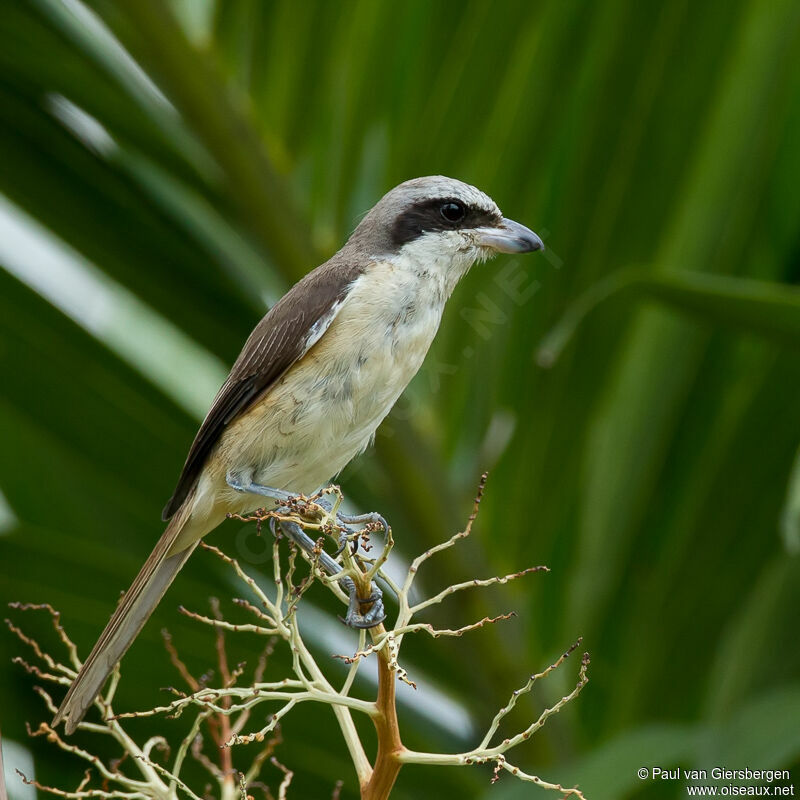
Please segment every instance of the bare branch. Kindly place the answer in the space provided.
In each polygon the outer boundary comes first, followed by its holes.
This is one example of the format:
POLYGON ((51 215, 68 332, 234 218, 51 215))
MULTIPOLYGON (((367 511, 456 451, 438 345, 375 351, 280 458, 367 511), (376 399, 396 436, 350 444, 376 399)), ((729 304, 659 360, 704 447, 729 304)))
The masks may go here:
MULTIPOLYGON (((161 631, 168 657, 187 689, 169 688, 172 701, 146 710, 115 713, 111 706, 120 677, 118 664, 104 693, 95 703, 102 722, 79 722, 78 729, 87 734, 104 734, 119 748, 119 756, 106 761, 64 739, 44 722, 30 735, 43 736, 66 753, 89 764, 83 780, 73 792, 24 780, 42 791, 70 800, 123 798, 131 800, 174 800, 178 795, 194 800, 210 798, 252 800, 249 790, 260 789, 267 800, 288 800, 294 772, 274 757, 281 740, 280 723, 298 704, 311 702, 327 706, 335 716, 358 777, 362 800, 387 800, 401 766, 410 763, 432 766, 491 765, 493 783, 505 773, 568 797, 586 800, 579 789, 563 787, 524 772, 507 760, 508 753, 540 730, 550 717, 576 698, 587 681, 588 655, 584 655, 575 688, 515 734, 492 744, 520 696, 531 692, 535 684, 563 664, 580 643, 575 644, 546 669, 531 675, 492 719, 478 747, 462 753, 420 753, 404 748, 397 716, 395 691, 398 679, 416 688, 400 658, 405 635, 423 632, 432 638, 457 637, 516 616, 511 612, 444 629, 414 617, 467 588, 490 588, 548 568, 540 566, 489 578, 474 578, 454 584, 411 606, 408 597, 418 569, 429 559, 470 535, 487 481, 483 474, 465 529, 413 559, 402 584, 391 580, 383 572, 393 547, 393 532, 388 528, 381 553, 369 558, 367 536, 373 525, 351 532, 337 561, 342 571, 332 575, 323 574, 319 565, 325 536, 338 537, 343 531, 336 515, 343 498, 337 486, 310 497, 291 498, 288 513, 262 510, 241 519, 261 525, 289 520, 318 535, 317 548, 309 555, 277 534, 273 542, 274 599, 269 597, 237 561, 211 545, 201 545, 229 566, 253 599, 232 599, 255 621, 239 623, 226 619, 217 600, 211 597, 211 614, 205 615, 179 607, 182 615, 213 629, 215 663, 203 676, 195 677, 181 658, 169 631, 161 631), (367 631, 361 629, 354 656, 335 656, 349 667, 339 690, 304 641, 298 622, 307 595, 321 587, 346 604, 349 599, 339 584, 343 576, 354 580, 360 597, 367 597, 374 578, 385 580, 395 594, 400 608, 395 625, 387 630, 382 623, 367 631), (125 720, 157 716, 175 718, 185 714, 191 723, 171 756, 165 736, 152 736, 140 747, 123 727, 125 720), (242 632, 268 638, 249 679, 245 679, 245 663, 234 664, 228 655, 227 639, 242 632), (378 698, 366 700, 351 696, 362 659, 375 654, 378 664, 378 698), (358 712, 370 718, 377 732, 378 750, 372 764, 367 757, 351 714, 358 712), (273 651, 284 646, 292 668, 275 680, 263 681, 273 651), (188 756, 201 765, 212 782, 199 792, 183 774, 188 756), (275 796, 258 778, 268 759, 283 774, 275 796), (316 501, 324 494, 334 495, 330 511, 316 501), (133 779, 119 767, 125 762, 142 774, 133 779), (245 733, 259 715, 265 723, 260 729, 245 733), (100 781, 99 789, 91 785, 93 773, 100 781), (160 750, 168 753, 157 761, 152 756, 160 750), (307 573, 297 555, 310 566, 307 573)), ((68 664, 61 663, 18 626, 7 620, 8 628, 33 652, 33 663, 17 656, 14 661, 36 678, 67 687, 81 666, 75 646, 63 628, 59 613, 48 604, 15 603, 13 610, 45 610, 68 655, 68 664)), ((50 715, 56 713, 56 702, 40 685, 36 690, 50 715)), ((336 781, 331 800, 340 798, 343 782, 336 781)))
POLYGON ((117 798, 121 798, 124 800, 148 800, 152 796, 141 792, 122 792, 118 790, 111 792, 98 789, 89 790, 85 789, 70 791, 44 785, 35 780, 28 779, 26 775, 18 769, 15 769, 16 774, 19 775, 24 784, 35 787, 41 791, 60 797, 67 798, 71 800, 82 800, 82 798, 106 798, 110 800, 117 798))
POLYGON ((278 634, 277 629, 267 629, 257 625, 249 624, 236 624, 228 622, 224 620, 212 618, 189 610, 183 606, 179 606, 178 610, 182 614, 190 618, 208 625, 214 628, 236 632, 247 632, 270 636, 278 634))
POLYGON ((477 492, 473 502, 473 507, 464 530, 451 536, 448 540, 429 549, 415 559, 409 568, 407 576, 401 591, 407 595, 421 565, 434 555, 448 549, 458 542, 471 534, 472 526, 476 520, 488 477, 488 473, 484 472, 480 478, 477 492))
POLYGON ((410 608, 410 613, 413 615, 426 608, 440 603, 447 597, 455 593, 469 588, 480 587, 485 587, 494 585, 505 584, 511 581, 532 573, 541 572, 550 572, 549 568, 545 566, 533 566, 520 571, 503 576, 493 577, 486 579, 475 579, 452 585, 448 587, 436 595, 426 600, 420 602, 410 608))
POLYGON ((287 796, 287 792, 294 775, 295 774, 283 765, 273 756, 270 759, 271 763, 284 773, 284 778, 279 787, 278 800, 286 800, 287 796))
MULTIPOLYGON (((524 694, 530 692, 537 680, 544 678, 557 668, 579 647, 582 642, 582 638, 580 638, 552 664, 541 672, 530 676, 528 682, 521 688, 513 692, 507 705, 499 710, 492 722, 484 738, 478 747, 482 749, 488 746, 495 734, 502 720, 514 707, 519 697, 524 694)), ((582 672, 585 678, 585 669, 582 672)))
POLYGON ((57 611, 48 603, 41 603, 39 604, 29 603, 9 602, 9 607, 16 610, 42 610, 47 611, 50 616, 53 627, 59 639, 65 646, 68 652, 70 659, 70 663, 76 672, 80 669, 81 663, 78 657, 76 646, 68 636, 61 623, 61 614, 57 611))

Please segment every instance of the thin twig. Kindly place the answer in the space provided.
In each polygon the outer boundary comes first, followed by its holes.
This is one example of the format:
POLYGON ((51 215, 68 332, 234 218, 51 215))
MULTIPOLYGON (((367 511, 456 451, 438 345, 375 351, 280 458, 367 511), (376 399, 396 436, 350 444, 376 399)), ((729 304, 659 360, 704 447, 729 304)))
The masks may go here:
POLYGON ((273 756, 270 759, 271 763, 284 773, 284 777, 279 787, 278 800, 286 800, 288 789, 292 781, 294 774, 293 772, 283 765, 273 756))
MULTIPOLYGON (((189 754, 219 787, 221 800, 250 800, 248 789, 260 789, 268 800, 276 798, 257 778, 268 758, 282 774, 276 800, 287 800, 294 773, 277 760, 274 753, 281 741, 280 721, 299 704, 310 702, 326 705, 333 711, 357 773, 363 800, 386 800, 403 764, 463 766, 490 764, 494 783, 505 773, 568 797, 586 800, 580 790, 548 782, 509 763, 507 754, 542 728, 550 717, 576 698, 587 682, 588 655, 584 655, 575 688, 515 734, 492 744, 521 695, 531 692, 535 684, 563 664, 580 640, 548 667, 528 679, 493 717, 478 747, 463 753, 424 753, 406 750, 401 738, 396 705, 396 684, 399 679, 416 688, 399 659, 405 635, 425 632, 430 638, 460 637, 479 628, 511 618, 514 612, 491 616, 453 628, 438 628, 414 617, 467 588, 484 588, 507 583, 547 567, 532 567, 505 575, 458 582, 411 606, 408 597, 421 564, 470 535, 478 513, 487 477, 482 475, 465 529, 414 558, 401 585, 382 573, 393 547, 393 532, 387 528, 383 549, 376 557, 365 557, 366 542, 359 542, 372 528, 368 525, 352 534, 340 557, 342 571, 334 575, 323 574, 320 564, 323 541, 320 537, 313 553, 300 550, 277 533, 273 542, 274 598, 269 598, 238 561, 209 544, 201 546, 222 560, 256 599, 233 599, 256 621, 238 624, 224 618, 218 601, 212 598, 210 616, 180 608, 183 615, 214 629, 216 667, 197 679, 190 672, 166 629, 162 633, 168 657, 190 691, 171 688, 172 702, 149 709, 115 714, 111 705, 121 676, 117 665, 103 694, 94 702, 103 721, 78 723, 80 732, 110 736, 122 753, 108 762, 65 740, 45 722, 30 735, 45 736, 64 751, 91 765, 75 791, 29 784, 68 800, 125 798, 131 800, 173 800, 177 792, 191 800, 202 798, 181 776, 189 754), (307 594, 317 583, 346 603, 349 597, 339 584, 344 576, 354 580, 360 597, 367 597, 374 577, 383 578, 397 595, 399 610, 395 625, 389 631, 381 623, 370 630, 370 645, 362 629, 354 656, 339 656, 349 667, 339 690, 334 687, 301 635, 298 619, 307 594), (123 720, 153 716, 178 717, 186 713, 192 721, 171 757, 164 736, 152 736, 140 748, 122 726, 123 720), (226 635, 249 633, 268 637, 247 685, 239 685, 245 673, 245 662, 234 665, 228 655, 226 635), (351 696, 362 658, 377 655, 379 686, 375 702, 351 696), (352 717, 354 711, 369 716, 377 732, 378 750, 373 764, 368 760, 352 717), (279 646, 286 646, 292 665, 288 678, 263 681, 272 653, 279 646), (261 746, 247 749, 248 767, 239 771, 233 768, 234 747, 258 742, 261 746), (245 734, 265 702, 273 705, 263 727, 245 734), (119 767, 125 761, 137 767, 142 778, 129 777, 119 767), (168 753, 159 764, 150 755, 164 748, 168 753), (101 779, 101 789, 90 786, 93 772, 101 779), (302 569, 298 554, 309 566, 308 574, 302 569), (209 685, 215 677, 220 686, 209 685)), ((75 646, 64 630, 59 613, 47 604, 15 603, 13 609, 47 611, 55 631, 67 651, 69 665, 59 662, 13 622, 7 621, 10 630, 33 652, 33 663, 19 657, 13 659, 29 673, 51 684, 68 686, 81 666, 75 646)), ((299 496, 288 502, 288 513, 263 510, 241 520, 254 521, 260 531, 263 523, 293 522, 323 537, 342 533, 336 514, 343 497, 337 486, 309 498, 299 496), (324 494, 335 495, 329 511, 316 501, 324 494)), ((42 686, 35 687, 49 713, 56 713, 56 703, 42 686)), ((336 782, 331 800, 340 798, 343 782, 336 782)))

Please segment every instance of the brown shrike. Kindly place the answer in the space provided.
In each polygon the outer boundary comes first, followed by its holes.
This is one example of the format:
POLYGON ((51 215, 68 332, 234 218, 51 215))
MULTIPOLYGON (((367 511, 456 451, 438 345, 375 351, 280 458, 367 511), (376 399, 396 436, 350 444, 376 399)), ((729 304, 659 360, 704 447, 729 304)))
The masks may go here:
MULTIPOLYGON (((169 524, 110 620, 70 688, 55 717, 54 725, 64 720, 68 734, 73 731, 199 541, 232 513, 246 513, 254 508, 257 494, 279 506, 293 494, 312 494, 367 447, 379 426, 421 365, 438 328, 446 301, 457 283, 476 261, 482 261, 497 253, 524 253, 544 248, 539 237, 523 225, 503 217, 497 205, 480 190, 457 180, 436 175, 407 181, 387 193, 364 218, 341 250, 298 282, 262 319, 246 342, 194 439, 176 488, 162 515, 169 524)), ((351 608, 347 621, 365 628, 381 622, 374 614, 362 617, 351 608)), ((297 526, 288 534, 304 548, 310 541, 297 526)), ((339 516, 343 524, 379 519, 376 514, 353 518, 339 516)), ((341 568, 328 556, 322 566, 334 574, 341 568)))

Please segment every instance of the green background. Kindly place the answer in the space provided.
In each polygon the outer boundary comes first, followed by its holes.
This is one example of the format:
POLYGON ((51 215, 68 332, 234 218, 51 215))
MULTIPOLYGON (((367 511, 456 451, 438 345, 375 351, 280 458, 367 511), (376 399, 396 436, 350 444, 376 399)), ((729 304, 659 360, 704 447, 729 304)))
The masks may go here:
MULTIPOLYGON (((800 5, 795 0, 704 2, 376 2, 272 2, 215 0, 1 0, 0 11, 0 489, 5 499, 0 550, 1 599, 52 602, 85 653, 161 531, 159 516, 210 396, 268 303, 340 246, 363 212, 400 180, 438 172, 474 183, 546 240, 547 253, 478 265, 458 287, 428 360, 369 450, 341 478, 356 507, 381 510, 393 524, 399 553, 409 558, 463 526, 480 472, 492 473, 473 540, 424 574, 425 587, 548 563, 551 573, 451 601, 429 618, 450 628, 515 608, 517 619, 459 640, 409 642, 405 665, 474 722, 473 733, 447 726, 436 694, 400 711, 406 742, 417 748, 468 750, 511 690, 582 635, 593 660, 584 694, 511 758, 521 768, 584 790, 591 800, 686 796, 681 784, 638 780, 639 766, 791 768, 800 776, 800 466, 796 465, 800 427, 800 5), (601 300, 549 370, 538 365, 537 351, 549 330, 589 287, 601 300)), ((152 706, 160 686, 177 682, 160 645, 159 627, 169 625, 187 662, 200 674, 211 662, 210 637, 175 613, 178 602, 202 609, 206 595, 231 593, 210 555, 195 555, 125 660, 118 708, 152 706)), ((342 797, 356 797, 354 776, 328 710, 301 707, 288 719, 278 757, 297 773, 290 797, 328 798, 336 778, 346 781, 342 797)), ((9 661, 22 647, 4 633, 0 671, 0 719, 4 737, 32 747, 39 780, 76 785, 83 770, 23 730, 43 717, 29 678, 9 661)), ((490 769, 407 768, 397 783, 396 798, 546 796, 507 775, 490 787, 490 769)), ((573 685, 578 663, 567 663, 514 718, 519 726, 573 685)), ((227 523, 210 538, 235 554, 235 523, 227 523)), ((44 635, 45 619, 26 618, 26 627, 44 635)), ((253 642, 241 639, 242 657, 253 657, 253 642)), ((279 775, 269 766, 263 778, 275 788, 279 775)))

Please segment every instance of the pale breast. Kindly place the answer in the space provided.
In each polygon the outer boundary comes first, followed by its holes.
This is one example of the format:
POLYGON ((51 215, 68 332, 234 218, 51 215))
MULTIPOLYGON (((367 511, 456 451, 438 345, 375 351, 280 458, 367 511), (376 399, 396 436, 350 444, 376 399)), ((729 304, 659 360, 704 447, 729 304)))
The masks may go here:
POLYGON ((256 482, 292 491, 310 492, 334 476, 369 443, 379 425, 419 369, 438 328, 444 303, 420 275, 382 264, 357 280, 335 320, 317 344, 255 405, 231 424, 221 440, 219 454, 229 470, 251 470, 256 482))

